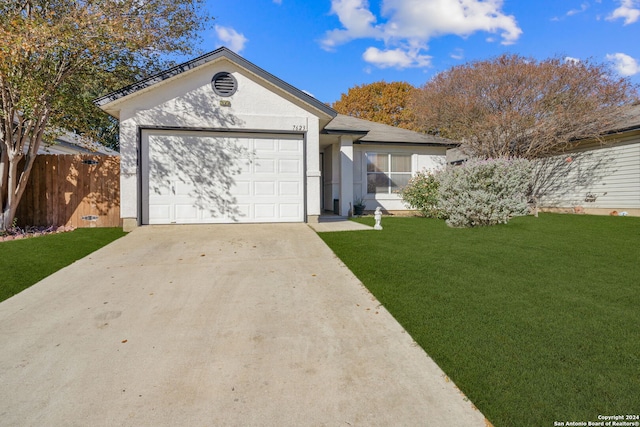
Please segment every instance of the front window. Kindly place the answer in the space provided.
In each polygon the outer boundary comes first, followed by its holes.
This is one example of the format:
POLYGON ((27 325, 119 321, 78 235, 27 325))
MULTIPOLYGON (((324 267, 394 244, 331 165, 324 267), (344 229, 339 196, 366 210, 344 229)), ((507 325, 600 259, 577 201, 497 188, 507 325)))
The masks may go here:
POLYGON ((388 194, 397 193, 408 184, 411 174, 411 154, 367 153, 367 193, 372 194, 388 194))

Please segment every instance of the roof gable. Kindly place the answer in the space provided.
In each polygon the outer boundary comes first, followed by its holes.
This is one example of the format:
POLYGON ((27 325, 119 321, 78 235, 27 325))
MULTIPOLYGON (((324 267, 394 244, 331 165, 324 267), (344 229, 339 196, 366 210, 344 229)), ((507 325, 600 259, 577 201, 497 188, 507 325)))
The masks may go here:
POLYGON ((211 52, 162 72, 136 82, 97 99, 93 102, 99 107, 113 115, 113 111, 108 106, 122 101, 127 98, 134 96, 140 92, 179 76, 185 73, 215 61, 226 59, 240 67, 255 75, 291 96, 332 118, 336 116, 337 112, 322 102, 271 74, 235 53, 225 47, 222 47, 211 52))

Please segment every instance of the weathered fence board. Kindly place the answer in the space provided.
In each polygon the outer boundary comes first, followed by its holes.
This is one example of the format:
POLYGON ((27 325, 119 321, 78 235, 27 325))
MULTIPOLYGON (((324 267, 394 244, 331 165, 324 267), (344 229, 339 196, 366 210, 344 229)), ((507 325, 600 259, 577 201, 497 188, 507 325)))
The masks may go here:
POLYGON ((25 192, 20 203, 16 217, 18 225, 84 227, 121 227, 120 212, 119 187, 120 159, 116 156, 84 155, 39 155, 34 163, 25 192))

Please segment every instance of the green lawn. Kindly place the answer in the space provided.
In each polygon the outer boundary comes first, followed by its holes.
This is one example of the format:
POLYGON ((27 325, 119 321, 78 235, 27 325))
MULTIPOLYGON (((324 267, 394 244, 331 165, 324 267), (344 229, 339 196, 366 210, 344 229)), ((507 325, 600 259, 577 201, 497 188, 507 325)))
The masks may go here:
MULTIPOLYGON (((450 229, 443 221, 420 218, 383 218, 383 231, 321 233, 322 238, 495 426, 553 426, 555 421, 598 421, 598 415, 640 414, 640 218, 543 214, 539 218, 527 217, 514 218, 508 225, 473 229, 450 229)), ((365 218, 358 221, 373 225, 373 219, 365 218)))
POLYGON ((53 273, 113 241, 121 237, 125 234, 120 228, 86 228, 64 233, 4 242, 0 242, 0 302, 18 293, 53 273))

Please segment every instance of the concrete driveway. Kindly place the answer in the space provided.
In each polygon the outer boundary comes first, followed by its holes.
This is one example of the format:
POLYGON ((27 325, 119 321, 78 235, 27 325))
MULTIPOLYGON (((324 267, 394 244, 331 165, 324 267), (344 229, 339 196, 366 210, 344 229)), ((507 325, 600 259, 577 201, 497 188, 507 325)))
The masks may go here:
POLYGON ((139 228, 123 238, 64 269, 0 305, 0 425, 13 426, 485 426, 484 418, 307 225, 301 224, 264 225, 152 226, 139 228))

